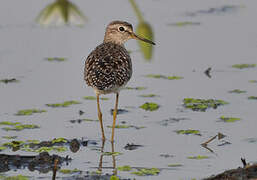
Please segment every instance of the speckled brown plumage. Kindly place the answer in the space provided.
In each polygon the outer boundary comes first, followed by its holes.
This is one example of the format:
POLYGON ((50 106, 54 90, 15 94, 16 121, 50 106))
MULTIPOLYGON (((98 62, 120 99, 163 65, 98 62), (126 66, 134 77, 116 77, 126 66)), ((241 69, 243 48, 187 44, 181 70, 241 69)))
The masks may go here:
POLYGON ((111 42, 107 42, 100 45, 96 47, 96 49, 91 52, 87 58, 85 64, 84 78, 87 84, 88 85, 94 88, 97 93, 104 94, 115 92, 118 92, 121 87, 125 86, 131 77, 132 73, 132 66, 131 59, 127 51, 123 45, 116 44, 111 42))

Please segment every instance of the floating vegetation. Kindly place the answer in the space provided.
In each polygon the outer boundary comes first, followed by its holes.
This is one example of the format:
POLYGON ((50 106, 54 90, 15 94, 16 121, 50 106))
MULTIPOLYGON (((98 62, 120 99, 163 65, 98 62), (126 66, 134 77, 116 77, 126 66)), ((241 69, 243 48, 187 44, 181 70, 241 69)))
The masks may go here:
POLYGON ((184 165, 180 164, 168 164, 168 167, 182 167, 184 165))
POLYGON ((66 101, 62 103, 48 104, 46 104, 46 106, 51 107, 67 107, 74 104, 81 104, 81 102, 72 100, 70 101, 66 101))
POLYGON ((184 21, 180 21, 182 22, 177 22, 168 24, 168 26, 182 27, 189 26, 198 26, 202 23, 198 22, 184 21))
POLYGON ((132 90, 143 90, 148 89, 146 87, 142 87, 138 86, 139 87, 126 87, 123 89, 132 90))
POLYGON ((224 6, 212 8, 210 8, 206 10, 199 10, 195 12, 189 12, 185 14, 188 16, 195 16, 207 14, 221 14, 229 12, 233 12, 239 9, 240 8, 242 8, 242 6, 230 5, 224 5, 224 6))
MULTIPOLYGON (((145 128, 145 126, 141 126, 127 125, 123 124, 121 125, 115 125, 115 128, 120 129, 124 129, 131 128, 140 129, 145 128)), ((114 126, 107 126, 108 128, 112 128, 114 126)))
POLYGON ((229 103, 222 100, 208 99, 207 100, 203 99, 186 98, 185 97, 183 101, 183 105, 185 108, 192 109, 194 111, 202 111, 202 112, 206 111, 207 108, 211 108, 216 109, 218 106, 227 104, 229 103))
POLYGON ((209 156, 203 156, 199 155, 197 156, 190 156, 186 158, 191 159, 200 160, 205 159, 209 159, 209 156))
POLYGON ((69 141, 67 139, 63 138, 54 138, 51 142, 53 143, 51 144, 60 143, 66 143, 69 141))
POLYGON ((229 117, 221 116, 220 119, 221 120, 225 122, 233 122, 241 120, 240 118, 233 117, 229 117))
POLYGON ((147 111, 153 111, 158 110, 160 106, 158 104, 151 102, 147 102, 145 103, 139 107, 147 111))
POLYGON ((40 25, 46 26, 53 25, 57 26, 66 25, 74 25, 81 26, 85 24, 86 18, 78 8, 76 5, 67 0, 56 0, 56 1, 46 6, 40 13, 36 20, 40 25))
POLYGON ((189 135, 193 134, 194 135, 201 135, 199 130, 187 129, 189 130, 176 130, 175 132, 178 134, 182 134, 189 135))
POLYGON ((157 175, 161 172, 160 171, 158 168, 140 168, 136 171, 130 173, 133 174, 140 176, 146 176, 153 175, 157 175))
POLYGON ((160 124, 160 125, 164 126, 168 126, 169 124, 174 123, 185 120, 188 120, 188 118, 182 118, 184 117, 178 118, 173 118, 169 117, 171 118, 165 119, 159 122, 160 124))
POLYGON ((141 94, 143 95, 139 95, 139 97, 145 97, 143 98, 154 97, 161 97, 159 95, 153 94, 141 94))
POLYGON ((115 156, 122 155, 122 153, 118 152, 103 152, 102 155, 107 156, 115 156))
POLYGON ((68 60, 67 59, 63 57, 48 57, 46 58, 45 59, 45 60, 50 61, 55 61, 60 62, 68 60))
POLYGON ((128 165, 123 165, 125 166, 121 166, 117 167, 117 170, 120 171, 131 171, 133 169, 128 165))
POLYGON ((11 127, 4 127, 3 129, 7 131, 20 131, 26 129, 34 129, 41 128, 37 125, 33 124, 18 124, 20 125, 15 125, 11 127))
MULTIPOLYGON (((94 96, 84 96, 83 99, 88 100, 95 100, 98 99, 94 96)), ((104 97, 100 97, 100 100, 109 100, 109 98, 104 97)))
POLYGON ((167 154, 160 154, 160 157, 169 158, 173 158, 174 156, 175 155, 167 154))
POLYGON ((250 80, 247 82, 253 83, 257 83, 257 80, 250 80))
POLYGON ((25 110, 20 110, 14 115, 22 116, 27 115, 25 116, 30 115, 31 115, 35 113, 41 113, 46 112, 46 110, 34 109, 23 109, 25 110))
POLYGON ((110 180, 120 180, 119 177, 118 177, 114 175, 113 174, 110 178, 110 180))
POLYGON ((175 80, 179 80, 184 78, 180 76, 168 76, 157 74, 149 74, 144 76, 150 78, 162 79, 175 80))
POLYGON ((2 121, 1 120, 0 125, 7 125, 12 126, 17 125, 22 123, 19 122, 14 122, 6 121, 2 121))
POLYGON ((80 170, 76 168, 72 170, 70 169, 60 169, 59 172, 63 174, 71 174, 79 172, 81 172, 81 170, 80 170))
POLYGON ((240 94, 240 93, 244 93, 248 92, 243 90, 237 89, 235 89, 227 92, 231 93, 235 93, 240 94))
POLYGON ((30 179, 26 176, 21 175, 13 176, 4 176, 0 175, 0 179, 3 180, 28 180, 30 179))
POLYGON ((248 99, 251 100, 257 100, 257 96, 249 96, 248 99))
MULTIPOLYGON (((0 151, 7 149, 6 147, 2 146, 0 146, 0 151)), ((0 179, 1 179, 1 178, 0 177, 0 179)))
POLYGON ((15 139, 19 136, 2 136, 2 138, 7 139, 15 139))
POLYGON ((241 69, 249 68, 252 68, 256 67, 256 64, 236 64, 231 66, 234 68, 241 69))
POLYGON ((6 84, 11 83, 19 82, 17 79, 13 78, 9 79, 1 79, 0 82, 1 84, 1 82, 6 84))

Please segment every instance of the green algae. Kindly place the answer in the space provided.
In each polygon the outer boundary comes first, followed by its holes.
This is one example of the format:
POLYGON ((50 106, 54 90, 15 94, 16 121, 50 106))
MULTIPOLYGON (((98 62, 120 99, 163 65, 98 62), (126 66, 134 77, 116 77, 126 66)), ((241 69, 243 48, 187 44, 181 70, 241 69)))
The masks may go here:
POLYGON ((243 90, 237 89, 235 89, 227 92, 232 93, 237 93, 238 94, 244 93, 248 92, 243 90))
POLYGON ((205 159, 209 159, 209 156, 203 156, 199 155, 197 156, 192 156, 186 157, 189 159, 200 160, 205 159))
POLYGON ((17 125, 10 127, 4 127, 3 129, 7 131, 20 131, 26 129, 34 129, 41 128, 37 125, 33 124, 19 124, 21 125, 17 125))
POLYGON ((229 117, 221 116, 220 119, 221 120, 225 122, 233 122, 241 120, 240 118, 233 117, 229 117))
POLYGON ((2 138, 7 139, 11 140, 9 139, 15 139, 19 136, 2 136, 2 138))
POLYGON ((15 115, 22 116, 33 115, 31 114, 37 113, 41 113, 46 112, 46 110, 34 109, 23 109, 25 110, 19 110, 15 115))
POLYGON ((167 25, 172 26, 178 27, 193 26, 198 26, 202 23, 198 22, 184 21, 180 21, 182 22, 177 22, 169 24, 167 25))
POLYGON ((157 74, 149 74, 144 77, 152 78, 161 79, 176 80, 183 79, 183 77, 179 76, 168 76, 157 74))
MULTIPOLYGON (((83 99, 88 100, 95 100, 98 99, 94 96, 84 96, 83 99)), ((100 97, 100 100, 109 100, 109 98, 104 97, 100 97)))
POLYGON ((6 83, 4 84, 13 83, 19 82, 17 79, 13 78, 9 79, 2 79, 1 78, 0 83, 6 83))
POLYGON ((250 80, 247 82, 252 83, 257 83, 257 80, 250 80))
POLYGON ((76 168, 72 170, 70 169, 60 169, 59 172, 63 174, 71 174, 79 172, 81 172, 81 170, 80 170, 76 168))
POLYGON ((4 146, 0 146, 0 151, 2 151, 8 148, 4 146))
POLYGON ((51 144, 58 143, 66 143, 69 141, 67 139, 63 138, 54 138, 51 142, 53 143, 51 144))
MULTIPOLYGON (((124 129, 134 127, 130 125, 115 125, 115 128, 120 129, 124 129)), ((112 128, 114 126, 107 126, 108 128, 112 128)))
POLYGON ((60 62, 68 60, 66 58, 62 57, 46 57, 48 58, 44 58, 48 61, 52 61, 50 62, 55 61, 60 62))
POLYGON ((122 155, 122 153, 120 152, 103 152, 102 155, 107 156, 115 156, 122 155))
POLYGON ((240 69, 251 68, 256 67, 256 64, 235 64, 231 66, 234 68, 240 69))
POLYGON ((154 111, 159 109, 159 105, 155 103, 151 102, 148 102, 144 103, 144 104, 140 106, 140 108, 145 110, 148 111, 154 111))
POLYGON ((117 170, 120 171, 131 171, 133 169, 128 165, 123 165, 125 166, 121 166, 117 167, 117 170))
POLYGON ((194 111, 201 111, 203 112, 207 110, 205 109, 211 108, 216 109, 218 106, 227 104, 229 103, 222 100, 208 99, 207 100, 203 99, 188 98, 184 98, 183 102, 183 106, 188 109, 190 109, 194 111))
POLYGON ((257 96, 249 96, 248 99, 251 100, 257 100, 257 96))
POLYGON ((141 94, 143 95, 139 95, 139 97, 146 97, 144 98, 151 97, 159 97, 159 95, 153 94, 141 94))
POLYGON ((50 152, 51 151, 64 152, 68 150, 66 147, 60 146, 54 146, 50 147, 40 147, 39 149, 33 150, 31 151, 40 153, 43 152, 50 152))
POLYGON ((139 86, 137 87, 126 87, 123 89, 130 90, 140 90, 138 91, 143 90, 147 89, 148 88, 139 86))
POLYGON ((113 174, 110 178, 110 180, 119 180, 119 177, 118 177, 114 175, 113 174))
POLYGON ((189 130, 180 130, 174 131, 178 134, 191 135, 191 134, 196 135, 201 135, 199 130, 187 129, 189 130))
POLYGON ((168 167, 182 167, 184 165, 180 164, 168 164, 168 167))
POLYGON ((26 142, 34 144, 39 144, 41 142, 38 140, 27 140, 26 142))
POLYGON ((14 122, 6 121, 2 121, 1 120, 0 125, 5 125, 14 126, 22 123, 18 122, 14 122))
POLYGON ((13 176, 1 176, 0 174, 0 179, 3 180, 28 180, 30 179, 26 176, 21 175, 13 176))
POLYGON ((14 148, 23 146, 25 143, 24 141, 10 141, 12 142, 7 142, 3 144, 2 145, 2 146, 7 147, 14 148))
POLYGON ((141 176, 145 176, 154 175, 158 175, 160 172, 161 171, 157 168, 141 168, 136 171, 130 173, 136 175, 141 176))
POLYGON ((46 106, 51 107, 67 107, 74 104, 81 104, 81 102, 72 100, 70 101, 66 101, 62 103, 47 104, 46 105, 46 106))

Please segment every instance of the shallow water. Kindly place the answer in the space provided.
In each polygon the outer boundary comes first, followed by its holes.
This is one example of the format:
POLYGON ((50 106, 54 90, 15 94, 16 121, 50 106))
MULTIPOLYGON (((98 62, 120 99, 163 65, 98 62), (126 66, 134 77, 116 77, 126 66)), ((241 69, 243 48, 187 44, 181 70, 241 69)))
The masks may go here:
MULTIPOLYGON (((144 177, 133 175, 128 172, 118 171, 118 175, 124 178, 149 179, 199 179, 242 165, 239 158, 244 157, 249 162, 256 161, 257 142, 248 142, 246 138, 257 138, 256 127, 256 100, 248 100, 247 96, 257 96, 257 84, 247 82, 251 80, 257 80, 257 69, 253 68, 239 70, 231 67, 234 64, 248 63, 252 64, 256 63, 256 38, 257 27, 255 23, 257 1, 207 1, 199 0, 190 2, 178 0, 170 1, 149 1, 145 0, 137 3, 146 21, 152 25, 156 44, 151 62, 146 62, 140 53, 136 41, 130 41, 126 44, 126 48, 132 51, 131 55, 133 62, 133 76, 127 86, 132 87, 142 86, 148 88, 140 91, 132 90, 123 90, 120 95, 120 102, 119 107, 130 111, 118 116, 118 124, 123 121, 130 125, 146 127, 141 129, 115 129, 115 151, 123 154, 116 157, 116 166, 130 165, 132 167, 160 168, 160 175, 144 177), (207 99, 221 99, 230 103, 215 109, 209 109, 205 112, 196 112, 183 108, 183 99, 188 97, 207 99), (224 140, 229 141, 230 145, 218 146, 222 141, 215 140, 208 145, 215 152, 212 153, 200 145, 219 132, 226 135, 224 140), (185 77, 180 80, 174 80, 154 79, 143 76, 149 74, 175 75, 185 77), (137 108, 145 102, 157 102, 161 107, 156 111, 150 112, 137 108), (200 130, 202 136, 178 134, 174 131, 181 129, 195 129, 200 130), (168 24, 185 21, 200 22, 200 25, 176 27, 168 24), (232 123, 220 122, 218 117, 223 116, 238 117, 242 120, 232 123), (144 146, 132 151, 123 149, 128 142, 144 146), (162 121, 171 118, 187 118, 178 122, 172 122, 165 126, 161 125, 162 121), (209 156, 209 159, 197 160, 188 159, 187 156, 209 156), (147 98, 138 97, 139 95, 155 93, 161 97, 147 98), (246 90, 246 94, 235 94, 227 92, 234 89, 246 90), (227 5, 235 7, 226 11, 219 11, 219 8, 227 5), (211 66, 211 78, 207 77, 203 72, 211 66), (167 165, 177 163, 182 164, 182 167, 172 168, 167 165), (161 153, 171 155, 172 157, 160 157, 161 153), (209 8, 218 8, 218 10, 210 11, 209 8)), ((5 84, 0 82, 0 121, 7 121, 38 124, 40 129, 25 130, 17 132, 0 130, 1 136, 18 136, 17 140, 37 139, 42 141, 60 137, 95 140, 98 150, 101 146, 101 137, 99 123, 94 122, 71 123, 70 120, 86 118, 97 119, 96 101, 83 100, 83 96, 94 96, 93 90, 85 85, 83 78, 84 59, 94 47, 102 42, 105 28, 110 21, 118 19, 125 20, 136 26, 138 22, 129 2, 119 1, 103 1, 85 2, 81 0, 74 2, 83 12, 88 19, 84 27, 73 27, 43 28, 35 24, 34 19, 43 8, 52 1, 27 1, 6 1, 1 3, 0 10, 0 79, 9 78, 16 78, 20 82, 5 84), (29 108, 44 109, 48 112, 29 116, 14 116, 18 110, 29 108), (76 100, 82 103, 63 108, 52 108, 44 104, 64 102, 69 100, 76 100), (47 57, 65 57, 68 61, 60 62, 49 62, 43 59, 47 57), (85 111, 83 115, 79 115, 79 110, 85 111), (100 2, 104 8, 99 9, 100 2)), ((89 146, 81 148, 76 154, 69 151, 60 153, 52 152, 61 156, 69 155, 73 159, 71 163, 61 166, 65 169, 72 169, 76 168, 84 172, 97 170, 100 156, 100 152, 89 146)), ((115 95, 107 95, 109 100, 100 102, 105 126, 112 124, 110 109, 114 107, 115 95)), ((6 176, 20 174, 32 177, 52 177, 52 171, 44 174, 37 171, 32 172, 25 168, 14 171, 5 172, 6 176)), ((5 150, 0 153, 26 155, 35 153, 20 151, 5 150)), ((103 167, 112 167, 112 156, 105 156, 103 162, 103 167)), ((111 145, 108 140, 105 144, 105 151, 111 151, 111 145)), ((106 127, 106 137, 110 139, 111 129, 106 127)), ((112 173, 111 169, 104 168, 102 173, 112 173)), ((66 177, 71 176, 62 174, 57 172, 57 177, 66 177)), ((0 137, 0 144, 8 141, 0 137)))

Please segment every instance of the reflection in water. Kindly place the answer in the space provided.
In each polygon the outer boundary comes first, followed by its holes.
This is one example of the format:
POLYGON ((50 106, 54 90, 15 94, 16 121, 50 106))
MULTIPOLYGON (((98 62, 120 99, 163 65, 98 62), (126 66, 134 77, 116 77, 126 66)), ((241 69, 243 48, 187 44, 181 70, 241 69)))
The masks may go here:
MULTIPOLYGON (((114 142, 111 142, 112 149, 111 153, 112 159, 112 165, 113 165, 112 167, 113 171, 113 175, 117 175, 116 163, 114 146, 114 142)), ((101 173, 102 173, 103 165, 102 167, 103 160, 104 154, 105 156, 104 151, 105 141, 102 141, 101 153, 99 161, 98 171, 101 173)), ((108 168, 107 166, 106 168, 108 168)))
POLYGON ((85 24, 86 18, 82 13, 77 7, 77 6, 67 0, 56 0, 55 2, 50 4, 43 9, 40 13, 36 20, 40 25, 48 26, 49 25, 54 25, 58 26, 65 25, 74 25, 81 26, 85 24))
MULTIPOLYGON (((138 26, 137 24, 136 32, 139 36, 144 37, 149 40, 154 41, 154 36, 151 25, 144 20, 142 14, 139 9, 134 0, 129 0, 129 1, 133 8, 134 12, 135 12, 139 22, 138 26)), ((153 46, 152 44, 149 44, 142 41, 138 41, 140 48, 141 51, 143 55, 146 60, 150 60, 152 58, 153 46)))

